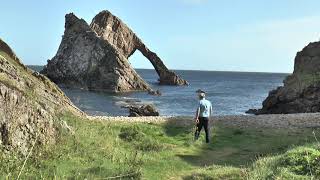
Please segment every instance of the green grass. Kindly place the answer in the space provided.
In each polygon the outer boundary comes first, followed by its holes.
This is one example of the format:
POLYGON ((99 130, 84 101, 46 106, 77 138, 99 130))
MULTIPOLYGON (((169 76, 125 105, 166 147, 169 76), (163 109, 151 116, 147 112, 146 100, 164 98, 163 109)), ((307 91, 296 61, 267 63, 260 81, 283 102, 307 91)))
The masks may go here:
MULTIPOLYGON (((294 178, 299 179, 314 177, 319 173, 318 148, 314 145, 315 141, 313 133, 317 129, 298 129, 294 130, 284 129, 243 129, 232 127, 228 127, 218 124, 213 128, 212 143, 206 145, 203 135, 197 142, 193 142, 193 126, 180 127, 172 124, 132 123, 110 122, 90 121, 86 119, 78 119, 71 114, 61 116, 60 121, 65 121, 73 128, 74 134, 61 129, 57 145, 43 148, 36 148, 28 160, 22 174, 22 179, 85 179, 94 179, 128 175, 121 179, 234 179, 273 179, 277 178, 288 179, 294 178), (311 163, 312 168, 308 167, 311 163)), ((1 157, 0 168, 0 179, 7 178, 16 178, 21 168, 24 159, 18 155, 6 156, 1 157)))
POLYGON ((260 159, 254 163, 249 174, 250 179, 320 179, 320 155, 319 146, 310 145, 308 146, 301 146, 288 151, 286 153, 276 156, 265 158, 260 159))

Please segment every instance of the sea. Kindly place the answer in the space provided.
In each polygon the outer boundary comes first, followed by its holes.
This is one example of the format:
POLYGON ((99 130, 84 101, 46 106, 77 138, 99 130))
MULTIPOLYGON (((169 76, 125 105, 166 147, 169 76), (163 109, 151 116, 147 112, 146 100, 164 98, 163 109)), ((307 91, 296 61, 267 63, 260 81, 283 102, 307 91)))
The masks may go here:
MULTIPOLYGON (((151 85, 154 90, 161 90, 162 96, 154 96, 144 92, 137 92, 116 94, 90 91, 78 89, 73 89, 61 88, 74 104, 82 110, 90 115, 109 116, 128 116, 128 109, 124 106, 132 105, 153 104, 159 111, 161 116, 189 116, 194 115, 198 102, 196 90, 201 89, 206 92, 206 98, 212 102, 214 113, 217 115, 237 115, 244 114, 249 109, 256 108, 261 108, 263 100, 267 97, 269 91, 283 85, 283 80, 289 74, 279 73, 236 72, 208 71, 178 70, 174 71, 191 84, 188 86, 161 86, 157 84, 158 76, 154 70, 150 69, 135 69, 143 79, 151 85)), ((40 71, 44 66, 29 66, 32 70, 40 71)))

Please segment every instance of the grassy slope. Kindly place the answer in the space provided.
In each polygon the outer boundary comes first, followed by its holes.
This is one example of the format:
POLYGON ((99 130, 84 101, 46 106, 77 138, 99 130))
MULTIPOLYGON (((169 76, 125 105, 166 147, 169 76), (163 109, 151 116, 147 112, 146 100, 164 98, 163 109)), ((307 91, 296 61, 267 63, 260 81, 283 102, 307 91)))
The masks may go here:
MULTIPOLYGON (((295 146, 309 144, 315 141, 312 129, 289 130, 259 129, 240 129, 222 126, 218 124, 213 130, 213 143, 208 145, 203 142, 204 138, 197 142, 193 142, 193 127, 180 127, 164 124, 121 123, 117 122, 97 122, 84 119, 80 120, 70 115, 64 115, 59 119, 67 122, 73 128, 74 134, 67 132, 61 132, 61 138, 58 145, 34 151, 23 170, 22 177, 27 178, 36 177, 46 179, 50 177, 62 178, 85 179, 104 178, 112 176, 127 175, 133 178, 158 179, 248 179, 267 179, 271 177, 279 177, 291 179, 294 177, 301 178, 309 176, 299 176, 292 172, 293 170, 283 165, 285 172, 275 169, 285 156, 285 152, 295 146), (274 156, 267 158, 263 156, 274 156)), ((16 177, 24 161, 13 157, 2 157, 0 165, 0 177, 16 177)))

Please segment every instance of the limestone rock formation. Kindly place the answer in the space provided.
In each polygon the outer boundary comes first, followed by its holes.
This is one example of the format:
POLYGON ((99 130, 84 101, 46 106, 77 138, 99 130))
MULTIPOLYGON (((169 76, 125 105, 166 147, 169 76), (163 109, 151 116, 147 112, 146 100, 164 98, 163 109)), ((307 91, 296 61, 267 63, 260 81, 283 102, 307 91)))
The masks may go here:
POLYGON ((293 74, 287 77, 284 81, 284 86, 280 87, 270 92, 269 95, 263 103, 263 108, 256 111, 250 111, 256 114, 276 114, 299 113, 303 113, 320 112, 320 42, 314 42, 305 47, 302 51, 298 52, 295 58, 294 70, 293 74))
POLYGON ((28 150, 33 143, 42 144, 50 144, 55 143, 57 132, 57 127, 60 126, 57 117, 58 114, 68 111, 80 116, 85 114, 74 106, 71 102, 57 86, 44 76, 34 72, 23 65, 8 45, 0 39, 0 147, 5 149, 8 151, 14 150, 23 154, 26 154, 28 150))
POLYGON ((96 34, 83 19, 78 18, 73 14, 71 13, 66 15, 65 30, 63 38, 57 53, 53 59, 48 61, 47 65, 41 73, 46 75, 55 82, 70 87, 77 87, 92 90, 115 92, 125 92, 135 90, 140 90, 153 91, 150 87, 136 72, 129 63, 126 57, 116 50, 114 46, 100 38, 96 34))
POLYGON ((146 116, 159 116, 159 113, 153 105, 143 105, 141 106, 130 106, 129 109, 129 117, 133 117, 146 116))
POLYGON ((101 38, 107 42, 111 43, 117 50, 127 58, 129 58, 137 49, 151 62, 159 76, 159 83, 165 85, 188 85, 188 82, 184 80, 177 75, 172 71, 168 70, 168 69, 164 64, 157 54, 148 49, 148 48, 134 32, 124 23, 120 19, 109 12, 105 10, 96 15, 93 19, 90 25, 91 29, 97 33, 101 38))

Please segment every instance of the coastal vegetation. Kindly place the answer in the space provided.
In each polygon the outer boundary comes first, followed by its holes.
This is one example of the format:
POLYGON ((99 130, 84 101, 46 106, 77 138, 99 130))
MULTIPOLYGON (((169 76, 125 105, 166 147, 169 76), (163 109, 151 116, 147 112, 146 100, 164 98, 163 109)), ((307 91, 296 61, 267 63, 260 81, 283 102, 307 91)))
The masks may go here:
POLYGON ((318 137, 318 129, 308 128, 285 129, 267 128, 244 128, 224 125, 220 123, 216 124, 212 130, 212 143, 205 145, 203 136, 198 142, 193 142, 193 126, 165 123, 151 123, 107 121, 91 120, 75 116, 69 113, 59 115, 55 122, 64 121, 71 127, 59 129, 57 144, 31 148, 28 156, 22 156, 18 154, 7 154, 4 150, 1 154, 0 173, 1 179, 15 179, 19 177, 23 179, 109 179, 221 179, 307 179, 320 177, 320 155, 318 137))
MULTIPOLYGON (((47 77, 29 69, 21 63, 8 45, 0 39, 0 179, 181 179, 185 180, 206 179, 320 179, 320 143, 318 139, 320 131, 319 113, 314 114, 274 115, 276 114, 320 112, 319 66, 313 61, 305 61, 305 59, 318 60, 314 56, 320 46, 320 42, 309 45, 296 57, 295 72, 284 81, 284 86, 270 92, 261 109, 251 111, 257 114, 274 114, 269 116, 231 116, 217 117, 211 133, 212 143, 204 143, 203 134, 199 141, 194 141, 195 126, 188 117, 175 117, 175 124, 170 118, 160 121, 139 122, 130 117, 92 117, 78 109, 52 81, 61 82, 66 80, 80 86, 84 84, 93 90, 100 89, 122 92, 144 90, 155 93, 130 65, 128 59, 137 48, 152 62, 162 62, 154 66, 160 77, 160 84, 179 85, 187 85, 188 83, 166 67, 157 55, 149 50, 129 28, 108 11, 102 11, 94 20, 91 26, 71 13, 66 16, 66 33, 64 37, 57 56, 51 60, 43 72, 47 77), (107 41, 115 42, 122 47, 124 40, 102 34, 98 37, 99 32, 108 32, 108 26, 98 23, 111 16, 107 22, 121 29, 110 34, 130 36, 129 47, 122 49, 107 41), (71 76, 60 72, 75 72, 71 76), (65 60, 72 57, 68 66, 65 60), (78 65, 91 64, 90 68, 78 65), (92 82, 88 77, 93 79, 102 78, 92 82), (77 66, 83 70, 73 69, 77 66), (108 36, 112 39, 102 39, 108 36), (95 56, 94 62, 91 56, 95 56)), ((152 119, 152 117, 138 117, 142 119, 152 119)))

